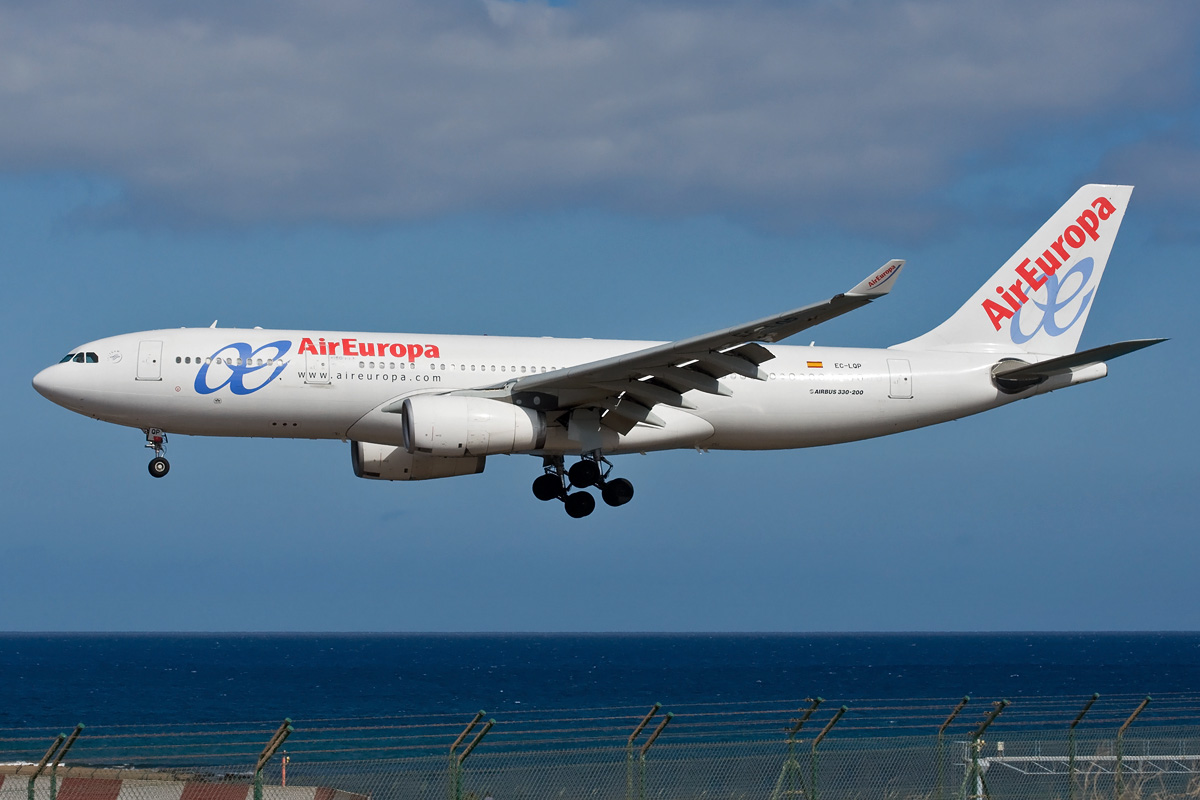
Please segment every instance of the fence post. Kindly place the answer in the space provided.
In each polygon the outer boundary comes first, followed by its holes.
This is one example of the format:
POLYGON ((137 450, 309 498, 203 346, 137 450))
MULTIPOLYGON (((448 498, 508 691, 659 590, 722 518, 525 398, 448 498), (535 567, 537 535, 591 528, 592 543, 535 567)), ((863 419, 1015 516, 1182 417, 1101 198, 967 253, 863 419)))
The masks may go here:
POLYGON ((847 711, 847 706, 842 705, 814 740, 810 749, 810 768, 811 772, 810 783, 810 800, 817 800, 817 793, 818 755, 817 748, 820 743, 838 722, 847 711))
POLYGON ((1116 739, 1115 796, 1117 800, 1121 799, 1123 792, 1123 737, 1126 730, 1147 706, 1151 700, 1151 696, 1147 695, 1126 721, 1119 728, 1116 739))
POLYGON ((1076 727, 1100 696, 1098 693, 1094 693, 1074 720, 1069 726, 1068 747, 1068 771, 1069 775, 1068 794, 1069 800, 1074 800, 1075 794, 1076 772, 1076 760, 1075 731, 1076 727))
POLYGON ((969 755, 962 793, 964 800, 984 800, 989 797, 984 779, 985 764, 981 763, 980 755, 985 743, 982 737, 987 729, 1010 703, 1006 699, 994 703, 994 707, 987 715, 980 725, 971 735, 968 743, 969 755))
POLYGON ((60 733, 55 739, 51 746, 37 765, 28 782, 27 794, 28 800, 34 800, 35 782, 37 778, 65 740, 67 735, 60 733))
POLYGON ((62 747, 55 756, 51 765, 50 800, 56 800, 57 792, 57 768, 85 727, 79 722, 62 747))
POLYGON ((936 766, 937 773, 936 796, 938 800, 944 800, 944 733, 957 716, 970 701, 970 696, 964 696, 951 713, 938 729, 937 739, 936 766))
POLYGON ((254 800, 262 800, 263 794, 263 780, 262 771, 276 751, 293 731, 290 718, 285 718, 261 752, 256 763, 253 790, 254 800))
POLYGON ((639 752, 639 761, 638 800, 644 800, 645 796, 646 753, 673 718, 674 714, 669 711, 652 733, 639 752))
POLYGON ((661 708, 661 703, 656 702, 635 728, 627 740, 626 755, 626 800, 634 800, 634 769, 633 746, 635 740, 661 708))
POLYGON ((460 755, 455 756, 455 749, 461 744, 480 721, 484 715, 482 709, 451 746, 449 755, 451 784, 451 794, 452 800, 461 800, 462 794, 462 787, 463 763, 493 727, 495 723, 495 719, 489 719, 482 729, 477 733, 460 755))
POLYGON ((460 763, 455 754, 456 748, 460 745, 483 718, 485 714, 485 710, 480 710, 459 736, 454 740, 449 749, 449 772, 450 784, 448 788, 449 794, 448 800, 454 800, 461 795, 461 774, 460 763))
MULTIPOLYGON (((793 782, 798 778, 803 784, 803 777, 802 770, 795 755, 796 736, 810 717, 825 700, 818 696, 805 711, 801 717, 788 732, 787 739, 787 753, 785 761, 769 800, 782 800, 786 797, 794 797, 797 793, 793 788, 793 782)), ((804 793, 803 785, 800 794, 804 793)))

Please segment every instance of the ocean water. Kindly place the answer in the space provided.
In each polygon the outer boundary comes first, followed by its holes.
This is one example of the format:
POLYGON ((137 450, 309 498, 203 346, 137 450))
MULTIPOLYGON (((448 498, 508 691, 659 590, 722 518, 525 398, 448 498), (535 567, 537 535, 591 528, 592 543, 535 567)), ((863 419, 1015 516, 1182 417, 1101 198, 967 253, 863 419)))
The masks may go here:
POLYGON ((919 698, 1084 698, 1095 692, 1108 696, 1185 696, 1200 692, 1200 633, 1075 634, 767 634, 559 635, 515 634, 462 635, 126 634, 122 635, 0 634, 0 729, 66 727, 76 723, 119 725, 396 716, 424 714, 468 718, 475 711, 562 709, 578 711, 625 706, 756 703, 820 696, 831 702, 855 705, 919 698))

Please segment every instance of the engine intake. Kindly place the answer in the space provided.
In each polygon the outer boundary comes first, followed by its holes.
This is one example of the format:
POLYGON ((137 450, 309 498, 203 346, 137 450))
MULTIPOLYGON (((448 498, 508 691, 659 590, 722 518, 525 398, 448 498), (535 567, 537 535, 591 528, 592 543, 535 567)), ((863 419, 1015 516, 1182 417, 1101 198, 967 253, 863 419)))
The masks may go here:
POLYGON ((421 395, 405 399, 403 406, 403 439, 408 453, 442 456, 480 456, 528 452, 540 449, 545 444, 547 431, 544 414, 500 401, 477 397, 421 395))

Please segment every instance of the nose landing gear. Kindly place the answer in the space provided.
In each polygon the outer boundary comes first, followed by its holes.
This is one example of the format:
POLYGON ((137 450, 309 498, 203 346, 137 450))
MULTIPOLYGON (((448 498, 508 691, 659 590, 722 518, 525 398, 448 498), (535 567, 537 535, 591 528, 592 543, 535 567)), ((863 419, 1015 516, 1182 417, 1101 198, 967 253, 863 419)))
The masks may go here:
POLYGON ((165 446, 167 439, 165 432, 156 428, 146 429, 146 447, 154 450, 155 456, 149 463, 148 470, 153 477, 159 478, 163 477, 169 472, 170 466, 168 461, 165 457, 165 446))
POLYGON ((573 518, 586 517, 594 511, 596 504, 595 498, 590 493, 583 491, 570 492, 571 488, 583 489, 597 485, 601 490, 601 497, 607 505, 615 507, 626 504, 632 499, 634 492, 632 483, 625 478, 607 479, 614 467, 597 451, 585 455, 566 471, 563 456, 544 457, 544 474, 535 479, 532 487, 534 495, 540 500, 547 501, 557 499, 563 502, 567 514, 573 518))

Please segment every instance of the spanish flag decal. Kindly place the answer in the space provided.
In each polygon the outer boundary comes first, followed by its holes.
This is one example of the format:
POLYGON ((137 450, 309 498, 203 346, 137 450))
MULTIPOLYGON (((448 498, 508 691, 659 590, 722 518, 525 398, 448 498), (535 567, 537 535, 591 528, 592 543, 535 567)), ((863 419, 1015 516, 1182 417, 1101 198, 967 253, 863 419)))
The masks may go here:
POLYGON ((813 369, 819 369, 823 368, 823 362, 819 361, 808 361, 807 364, 808 368, 813 369))

